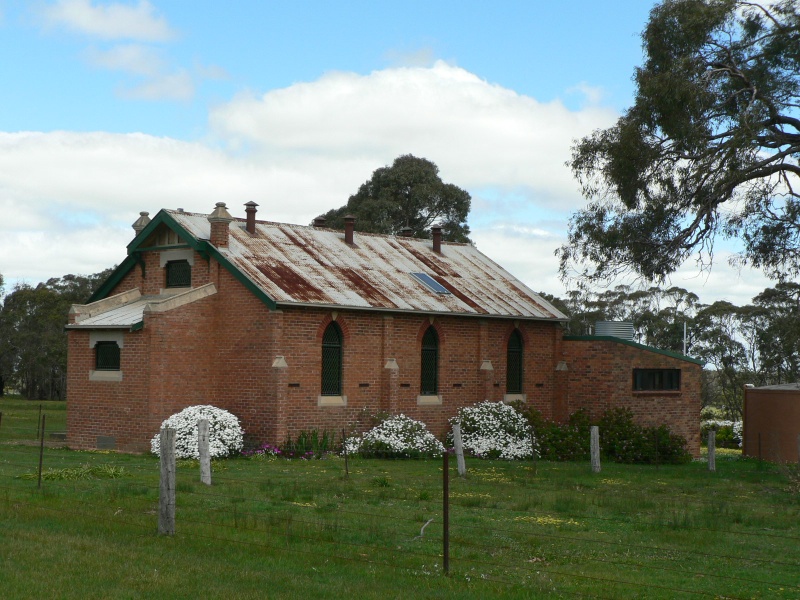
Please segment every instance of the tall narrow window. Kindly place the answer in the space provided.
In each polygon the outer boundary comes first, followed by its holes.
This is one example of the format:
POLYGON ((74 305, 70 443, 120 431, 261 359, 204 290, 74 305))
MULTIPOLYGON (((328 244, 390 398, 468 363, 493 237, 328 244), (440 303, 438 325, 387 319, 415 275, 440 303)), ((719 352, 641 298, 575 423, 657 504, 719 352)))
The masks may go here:
POLYGON ((523 390, 523 342, 522 337, 519 331, 515 329, 508 340, 507 353, 507 373, 506 394, 521 394, 523 390))
POLYGON ((322 346, 321 396, 342 396, 342 358, 343 352, 342 333, 338 324, 332 321, 327 327, 323 335, 322 346))
POLYGON ((98 341, 95 345, 95 369, 99 371, 120 371, 120 348, 116 341, 98 341))
POLYGON ((191 266, 188 260, 175 260, 166 262, 166 288, 187 287, 191 287, 191 266))
POLYGON ((431 326, 427 330, 422 339, 421 366, 421 384, 420 395, 436 395, 438 392, 438 349, 439 343, 437 334, 435 329, 431 326))

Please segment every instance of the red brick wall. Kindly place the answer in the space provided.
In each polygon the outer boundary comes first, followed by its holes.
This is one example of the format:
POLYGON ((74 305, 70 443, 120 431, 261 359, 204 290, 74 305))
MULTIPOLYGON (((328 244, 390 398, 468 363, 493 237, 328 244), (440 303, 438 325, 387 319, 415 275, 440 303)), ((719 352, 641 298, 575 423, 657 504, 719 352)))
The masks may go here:
MULTIPOLYGON (((514 320, 461 317, 435 317, 432 323, 439 335, 439 389, 442 405, 418 406, 421 338, 431 321, 427 315, 299 308, 272 311, 215 261, 206 262, 196 254, 192 277, 193 288, 213 281, 219 293, 164 313, 145 314, 143 330, 126 333, 122 359, 123 382, 88 382, 95 354, 88 347, 88 332, 71 330, 68 385, 69 444, 77 448, 94 447, 97 435, 116 437, 119 450, 145 450, 164 418, 192 404, 212 404, 235 413, 253 440, 277 443, 306 429, 347 430, 369 426, 368 416, 381 411, 402 413, 425 422, 438 436, 445 432, 448 420, 461 407, 485 400, 501 400, 505 391, 506 343, 515 326, 514 320), (344 334, 343 369, 343 393, 348 405, 319 407, 322 333, 334 315, 344 334), (279 369, 272 366, 276 356, 284 356, 288 368, 279 369), (398 372, 383 368, 389 358, 397 359, 398 372), (483 360, 491 361, 494 371, 480 370, 483 360)), ((562 330, 556 323, 518 321, 525 343, 524 391, 529 401, 548 417, 552 412, 554 369, 562 330)), ((144 253, 145 279, 137 265, 117 286, 112 295, 138 286, 144 294, 154 294, 164 287, 164 271, 159 265, 157 252, 144 253)))
POLYGON ((672 432, 683 436, 687 441, 687 448, 695 457, 700 455, 700 410, 701 406, 700 389, 701 367, 697 364, 623 343, 601 339, 591 340, 576 340, 564 339, 563 344, 563 357, 567 364, 567 406, 570 414, 581 407, 588 409, 593 418, 598 418, 607 409, 619 407, 631 409, 636 422, 644 426, 668 425, 672 432), (634 368, 665 369, 681 369, 681 390, 677 392, 666 391, 642 392, 633 391, 632 373, 634 368))

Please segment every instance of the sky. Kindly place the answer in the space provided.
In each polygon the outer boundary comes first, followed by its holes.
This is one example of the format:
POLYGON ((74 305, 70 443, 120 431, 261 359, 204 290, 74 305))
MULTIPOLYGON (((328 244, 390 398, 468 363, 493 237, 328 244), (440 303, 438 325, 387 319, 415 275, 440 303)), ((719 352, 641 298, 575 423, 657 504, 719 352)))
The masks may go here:
MULTIPOLYGON (((559 281, 555 250, 566 241, 569 216, 586 202, 566 164, 574 140, 613 123, 634 99, 633 72, 642 61, 640 33, 653 5, 649 0, 573 0, 568 3, 538 0, 377 1, 269 0, 205 1, 0 0, 0 270, 8 293, 16 283, 35 284, 54 276, 95 273, 123 261, 139 212, 173 208, 208 213, 222 201, 233 215, 243 217, 245 202, 258 202, 258 219, 307 225, 317 215, 342 205, 374 171, 406 153, 427 158, 439 166, 442 179, 465 189, 473 196, 469 223, 476 246, 535 290, 562 296, 572 283, 559 281)), ((697 293, 704 304, 723 299, 742 305, 772 283, 757 272, 730 268, 725 258, 736 248, 720 244, 710 273, 689 261, 669 282, 697 293)))

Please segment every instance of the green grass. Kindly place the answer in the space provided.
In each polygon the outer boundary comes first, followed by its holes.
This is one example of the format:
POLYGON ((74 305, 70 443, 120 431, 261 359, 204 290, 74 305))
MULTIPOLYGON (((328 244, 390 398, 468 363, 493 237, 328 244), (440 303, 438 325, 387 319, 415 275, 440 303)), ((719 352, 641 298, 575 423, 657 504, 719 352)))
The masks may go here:
POLYGON ((7 396, 0 398, 0 412, 2 416, 0 423, 0 440, 4 441, 13 440, 32 440, 36 438, 39 427, 37 423, 39 416, 39 408, 45 417, 45 428, 47 433, 54 432, 66 432, 66 401, 50 401, 26 400, 19 397, 11 397, 7 396))
MULTIPOLYGON (((5 399, 0 434, 0 578, 3 598, 161 598, 206 597, 255 598, 343 597, 378 598, 796 598, 800 596, 800 499, 789 491, 784 471, 771 464, 739 459, 737 455, 717 456, 717 473, 709 473, 705 463, 666 467, 604 464, 601 474, 592 474, 588 464, 467 460, 468 478, 458 479, 453 461, 450 484, 450 577, 442 574, 442 461, 394 461, 351 459, 349 478, 339 457, 315 461, 236 459, 214 463, 212 487, 201 484, 196 461, 183 461, 178 465, 176 536, 157 535, 159 466, 156 457, 46 448, 43 467, 62 476, 36 483, 38 447, 8 443, 5 399)), ((38 412, 38 403, 12 409, 21 411, 38 412)))

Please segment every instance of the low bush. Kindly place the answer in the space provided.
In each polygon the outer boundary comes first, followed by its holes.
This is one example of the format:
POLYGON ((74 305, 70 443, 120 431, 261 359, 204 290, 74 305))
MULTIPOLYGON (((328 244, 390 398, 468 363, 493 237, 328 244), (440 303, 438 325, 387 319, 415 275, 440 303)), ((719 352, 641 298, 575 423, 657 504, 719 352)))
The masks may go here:
POLYGON ((316 429, 308 431, 304 430, 299 433, 296 439, 293 440, 290 436, 285 440, 279 451, 280 455, 286 458, 321 458, 326 454, 335 451, 335 434, 325 431, 320 432, 316 429))
MULTIPOLYGON (((198 421, 202 419, 209 420, 209 453, 211 458, 221 458, 240 452, 243 446, 243 431, 236 416, 225 410, 209 405, 198 405, 188 407, 166 419, 162 424, 161 428, 169 427, 176 430, 175 449, 176 458, 199 458, 198 439, 198 421)), ((160 457, 160 432, 151 439, 151 451, 160 457)))
POLYGON ((686 450, 686 439, 672 433, 666 425, 655 427, 645 427, 635 424, 631 410, 619 408, 606 411, 597 422, 592 422, 587 411, 582 409, 572 414, 565 425, 546 420, 535 408, 518 405, 520 411, 534 429, 542 459, 558 461, 588 460, 590 455, 590 426, 595 425, 599 426, 601 455, 608 459, 620 463, 652 464, 656 462, 678 464, 690 462, 692 457, 686 450))
POLYGON ((361 436, 350 437, 345 441, 347 453, 373 458, 411 458, 440 457, 446 449, 427 428, 425 424, 401 414, 387 417, 374 427, 361 436))
MULTIPOLYGON (((535 451, 536 442, 529 424, 524 415, 510 405, 486 401, 469 407, 460 408, 456 417, 450 419, 451 425, 460 421, 463 449, 474 456, 482 458, 519 459, 530 458, 535 451)), ((452 444, 452 432, 447 440, 452 444)))

